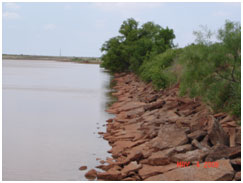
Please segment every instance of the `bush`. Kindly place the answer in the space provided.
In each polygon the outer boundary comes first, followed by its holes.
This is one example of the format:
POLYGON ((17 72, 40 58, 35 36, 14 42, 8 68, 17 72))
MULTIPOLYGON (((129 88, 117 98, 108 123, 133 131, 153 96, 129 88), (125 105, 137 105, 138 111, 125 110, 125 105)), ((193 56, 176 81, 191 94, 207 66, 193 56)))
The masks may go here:
POLYGON ((170 69, 178 53, 178 50, 175 50, 171 49, 169 50, 168 50, 164 53, 157 55, 148 60, 143 63, 139 70, 139 74, 142 80, 146 81, 147 82, 152 82, 156 89, 165 88, 169 86, 174 83, 175 83, 176 79, 174 74, 171 71, 170 73, 170 69))
POLYGON ((217 111, 221 110, 229 112, 238 117, 240 117, 241 100, 240 99, 241 91, 240 87, 241 79, 241 58, 240 54, 241 46, 241 35, 240 37, 241 27, 236 23, 226 21, 224 28, 219 30, 218 35, 220 42, 212 44, 199 43, 196 45, 192 45, 184 48, 182 53, 179 57, 179 61, 183 67, 183 73, 180 79, 180 94, 183 95, 188 94, 192 97, 200 96, 200 97, 217 111))

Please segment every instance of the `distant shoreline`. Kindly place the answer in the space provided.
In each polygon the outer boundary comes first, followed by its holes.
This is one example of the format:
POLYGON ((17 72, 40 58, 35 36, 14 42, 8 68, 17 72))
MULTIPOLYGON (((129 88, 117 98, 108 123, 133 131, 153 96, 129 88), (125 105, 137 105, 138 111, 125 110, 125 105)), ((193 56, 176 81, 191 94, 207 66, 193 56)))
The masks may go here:
POLYGON ((58 56, 49 56, 31 55, 24 55, 6 54, 2 54, 2 59, 22 60, 34 60, 53 61, 70 62, 78 63, 91 64, 99 64, 101 63, 101 59, 97 57, 76 57, 58 56))

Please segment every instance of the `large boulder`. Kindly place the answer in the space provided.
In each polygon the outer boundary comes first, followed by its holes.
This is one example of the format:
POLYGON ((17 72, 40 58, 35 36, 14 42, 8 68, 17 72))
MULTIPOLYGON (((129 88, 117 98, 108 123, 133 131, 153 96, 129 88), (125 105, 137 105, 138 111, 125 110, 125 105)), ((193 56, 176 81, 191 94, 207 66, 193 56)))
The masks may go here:
POLYGON ((180 128, 179 128, 174 124, 165 124, 167 125, 162 125, 157 137, 151 140, 151 146, 154 148, 161 150, 172 147, 174 147, 186 144, 188 141, 188 139, 185 132, 180 128))
POLYGON ((191 166, 182 168, 178 168, 170 171, 163 174, 161 174, 147 178, 146 181, 231 181, 234 175, 234 172, 232 167, 230 164, 229 160, 220 160, 218 161, 219 165, 218 168, 204 168, 204 163, 199 164, 199 167, 196 165, 191 166))
POLYGON ((220 144, 229 145, 229 137, 225 132, 219 122, 212 116, 210 116, 210 120, 208 122, 208 135, 209 139, 213 145, 220 144))

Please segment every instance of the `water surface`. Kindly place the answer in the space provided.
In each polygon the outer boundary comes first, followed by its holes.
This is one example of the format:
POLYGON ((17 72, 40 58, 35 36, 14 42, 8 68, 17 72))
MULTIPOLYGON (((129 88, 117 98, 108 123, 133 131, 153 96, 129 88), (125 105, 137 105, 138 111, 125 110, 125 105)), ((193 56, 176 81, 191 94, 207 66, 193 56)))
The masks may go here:
POLYGON ((101 69, 98 65, 70 63, 50 61, 37 61, 3 60, 3 129, 3 149, 2 160, 3 180, 86 180, 84 176, 85 171, 77 170, 82 165, 86 165, 90 168, 94 168, 98 163, 97 158, 105 158, 109 156, 107 152, 110 148, 107 142, 101 138, 97 133, 99 131, 105 131, 104 123, 111 116, 104 111, 109 100, 107 93, 110 91, 108 86, 110 81, 110 76, 101 69))

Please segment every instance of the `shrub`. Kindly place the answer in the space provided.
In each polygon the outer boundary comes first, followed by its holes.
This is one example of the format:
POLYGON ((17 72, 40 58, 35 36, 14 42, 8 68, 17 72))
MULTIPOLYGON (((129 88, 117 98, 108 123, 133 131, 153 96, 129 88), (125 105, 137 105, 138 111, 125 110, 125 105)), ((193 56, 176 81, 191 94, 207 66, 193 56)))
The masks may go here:
POLYGON ((240 43, 241 39, 240 33, 242 28, 236 23, 226 21, 224 28, 219 30, 218 35, 220 42, 216 43, 208 44, 202 42, 195 45, 191 45, 183 49, 182 53, 179 57, 179 61, 183 67, 183 73, 180 79, 181 80, 180 87, 180 94, 183 95, 188 94, 192 97, 200 96, 206 102, 216 111, 221 110, 231 112, 234 116, 240 117, 240 110, 241 102, 240 97, 241 91, 240 87, 241 77, 241 58, 240 53, 241 47, 240 43))
POLYGON ((171 67, 178 53, 178 50, 169 49, 164 53, 157 55, 146 61, 143 64, 140 68, 139 71, 141 79, 142 79, 147 82, 152 82, 156 88, 156 89, 165 88, 169 86, 175 82, 176 80, 175 76, 170 70, 171 67))

